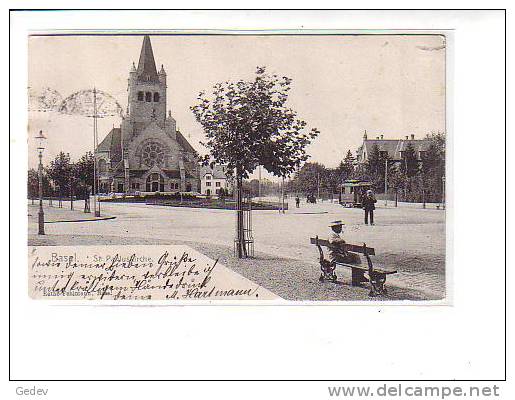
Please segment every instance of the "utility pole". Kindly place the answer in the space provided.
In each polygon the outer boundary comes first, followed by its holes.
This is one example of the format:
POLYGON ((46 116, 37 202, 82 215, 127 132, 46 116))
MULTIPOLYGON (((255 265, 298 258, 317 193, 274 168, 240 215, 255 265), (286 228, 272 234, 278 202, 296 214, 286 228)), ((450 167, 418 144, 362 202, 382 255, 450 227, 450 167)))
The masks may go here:
POLYGON ((58 188, 58 207, 61 208, 62 208, 62 199, 61 186, 59 183, 58 188))
POLYGON ((285 213, 285 209, 284 194, 284 176, 282 177, 281 186, 281 210, 283 214, 285 213))
POLYGON ((38 183, 39 201, 38 224, 38 235, 45 235, 44 224, 43 198, 43 171, 42 156, 44 148, 42 141, 46 139, 40 129, 39 134, 36 138, 39 142, 38 151, 39 162, 38 169, 38 183))
POLYGON ((54 192, 52 183, 50 181, 49 189, 50 189, 49 206, 49 207, 53 207, 53 201, 52 199, 54 192))
POLYGON ((97 117, 98 119, 97 112, 97 107, 96 96, 97 92, 94 86, 93 93, 93 119, 94 123, 93 125, 94 153, 93 151, 94 157, 94 172, 93 176, 94 180, 93 185, 93 199, 94 217, 100 217, 100 211, 99 206, 97 209, 97 193, 98 189, 97 172, 97 154, 98 140, 97 117))
POLYGON ((445 176, 442 176, 442 207, 445 211, 446 204, 446 200, 445 195, 446 197, 445 188, 445 182, 446 180, 445 176))
POLYGON ((384 184, 385 202, 385 206, 387 206, 387 201, 388 201, 387 197, 388 193, 387 194, 388 187, 387 187, 388 169, 388 158, 386 158, 385 161, 385 173, 384 184))
POLYGON ((321 173, 317 172, 317 197, 320 201, 320 174, 321 173))
POLYGON ((261 165, 259 165, 258 168, 258 197, 261 198, 261 165))
POLYGON ((70 194, 70 210, 73 210, 73 176, 72 177, 73 172, 71 172, 69 178, 69 182, 70 190, 69 188, 70 194))

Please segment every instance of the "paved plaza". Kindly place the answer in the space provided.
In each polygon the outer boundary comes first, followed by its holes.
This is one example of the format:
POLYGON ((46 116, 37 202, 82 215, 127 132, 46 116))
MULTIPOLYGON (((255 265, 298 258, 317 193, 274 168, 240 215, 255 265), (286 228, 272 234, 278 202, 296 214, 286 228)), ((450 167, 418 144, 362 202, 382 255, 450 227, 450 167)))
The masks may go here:
MULTIPOLYGON (((347 242, 359 244, 365 242, 376 249, 375 264, 399 270, 398 274, 389 276, 387 283, 389 290, 388 298, 395 300, 416 300, 439 299, 445 297, 445 211, 433 208, 424 209, 420 206, 400 204, 396 209, 391 203, 387 208, 380 200, 375 214, 376 226, 363 225, 363 210, 344 208, 336 203, 324 202, 309 204, 302 202, 299 209, 291 201, 285 215, 275 211, 254 211, 252 215, 256 257, 250 260, 238 260, 233 257, 233 243, 235 223, 235 211, 204 209, 196 209, 121 203, 102 203, 102 215, 116 218, 98 221, 45 223, 46 236, 37 236, 37 206, 29 205, 29 245, 91 245, 114 244, 186 244, 213 258, 219 258, 223 264, 266 288, 281 297, 290 300, 368 300, 368 291, 362 288, 351 287, 349 283, 350 271, 336 269, 340 283, 319 283, 318 251, 308 239, 317 235, 321 238, 329 237, 328 223, 339 218, 346 223, 344 237, 347 242)), ((69 202, 63 202, 63 209, 45 207, 47 219, 57 221, 63 213, 69 221, 71 213, 78 220, 87 215, 82 212, 83 202, 79 201, 75 203, 75 211, 69 211, 69 202)))

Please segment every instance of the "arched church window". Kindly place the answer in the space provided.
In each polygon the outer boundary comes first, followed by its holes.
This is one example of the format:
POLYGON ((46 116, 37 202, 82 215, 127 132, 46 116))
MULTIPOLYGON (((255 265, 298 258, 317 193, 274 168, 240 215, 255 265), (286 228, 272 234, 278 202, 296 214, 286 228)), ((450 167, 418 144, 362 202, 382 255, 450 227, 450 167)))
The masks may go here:
POLYGON ((151 102, 152 100, 152 93, 150 92, 146 92, 145 94, 145 98, 146 102, 151 102))
POLYGON ((148 142, 142 150, 142 160, 144 164, 150 167, 154 165, 163 166, 165 158, 165 153, 164 149, 162 145, 156 142, 148 142))
POLYGON ((100 159, 98 162, 98 171, 99 173, 103 173, 107 172, 107 164, 105 160, 104 159, 100 159))
POLYGON ((154 102, 159 102, 160 98, 160 96, 158 92, 155 92, 154 95, 154 102))
POLYGON ((138 93, 138 101, 144 101, 144 92, 140 91, 138 93))

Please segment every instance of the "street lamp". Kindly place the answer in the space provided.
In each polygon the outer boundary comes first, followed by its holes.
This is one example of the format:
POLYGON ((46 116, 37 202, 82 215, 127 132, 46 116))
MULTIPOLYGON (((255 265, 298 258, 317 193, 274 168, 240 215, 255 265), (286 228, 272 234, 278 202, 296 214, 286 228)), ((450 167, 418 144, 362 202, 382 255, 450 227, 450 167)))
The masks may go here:
POLYGON ((388 186, 387 182, 388 178, 388 159, 386 156, 385 163, 385 169, 384 184, 385 202, 385 206, 387 206, 388 198, 388 186))
POLYGON ((43 171, 42 156, 44 148, 44 141, 46 138, 42 133, 41 129, 38 135, 34 138, 38 140, 38 148, 37 146, 39 161, 38 171, 39 189, 39 201, 38 224, 38 228, 39 226, 38 235, 45 235, 44 226, 44 222, 43 199, 43 187, 42 183, 43 179, 43 171))
POLYGON ((445 195, 446 197, 445 190, 445 183, 446 179, 445 176, 442 176, 442 207, 445 211, 446 201, 445 195))
POLYGON ((94 157, 93 164, 93 197, 94 217, 100 217, 100 204, 97 199, 98 185, 97 157, 98 137, 98 125, 97 121, 98 117, 97 110, 97 92, 95 87, 93 90, 93 133, 94 149, 93 153, 94 157), (98 209, 96 208, 98 203, 98 209))

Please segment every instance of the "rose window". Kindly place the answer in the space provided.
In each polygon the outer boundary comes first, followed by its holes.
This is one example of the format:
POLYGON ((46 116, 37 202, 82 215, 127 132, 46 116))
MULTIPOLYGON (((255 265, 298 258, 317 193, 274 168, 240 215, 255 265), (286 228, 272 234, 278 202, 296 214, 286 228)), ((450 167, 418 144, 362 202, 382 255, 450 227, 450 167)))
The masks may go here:
POLYGON ((155 165, 162 166, 164 162, 165 155, 163 147, 159 143, 151 142, 146 144, 142 151, 142 160, 147 166, 151 166, 155 165))

